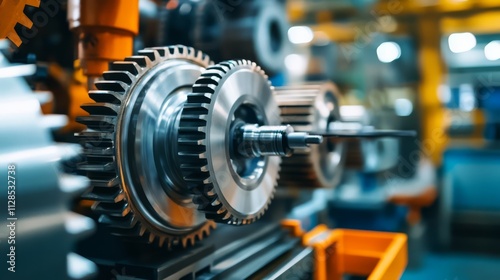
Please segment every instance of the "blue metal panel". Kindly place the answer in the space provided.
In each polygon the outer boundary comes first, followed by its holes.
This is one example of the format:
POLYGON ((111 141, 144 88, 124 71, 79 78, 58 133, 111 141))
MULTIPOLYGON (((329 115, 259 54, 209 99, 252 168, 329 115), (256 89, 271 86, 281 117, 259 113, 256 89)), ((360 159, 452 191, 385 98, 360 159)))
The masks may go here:
POLYGON ((450 180, 451 186, 451 205, 453 210, 482 211, 500 211, 500 150, 495 149, 467 148, 455 148, 446 151, 443 158, 445 179, 450 180))

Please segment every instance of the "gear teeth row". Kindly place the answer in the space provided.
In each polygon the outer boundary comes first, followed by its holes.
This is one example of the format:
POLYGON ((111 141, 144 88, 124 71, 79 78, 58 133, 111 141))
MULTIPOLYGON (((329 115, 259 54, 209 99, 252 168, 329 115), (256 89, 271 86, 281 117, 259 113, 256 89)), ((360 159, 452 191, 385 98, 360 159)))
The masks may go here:
POLYGON ((123 102, 134 83, 150 68, 159 63, 169 59, 184 59, 196 62, 201 65, 209 65, 213 64, 207 55, 188 47, 179 45, 167 47, 151 48, 139 51, 138 55, 128 57, 123 61, 114 62, 110 64, 110 70, 103 73, 103 79, 95 83, 97 90, 90 90, 89 95, 95 102, 80 106, 91 115, 78 117, 77 121, 87 126, 87 130, 75 135, 82 140, 86 161, 78 165, 80 170, 87 171, 87 175, 90 179, 91 187, 81 198, 94 201, 92 210, 100 215, 99 222, 110 227, 114 234, 135 239, 139 238, 149 244, 153 243, 170 248, 177 245, 186 246, 207 235, 214 226, 214 222, 208 222, 197 231, 186 236, 172 236, 158 231, 150 226, 146 221, 142 220, 140 213, 136 213, 130 204, 119 178, 116 164, 115 151, 115 135, 118 117, 122 110, 123 102))
POLYGON ((33 22, 24 14, 24 10, 26 6, 40 7, 40 0, 25 0, 9 1, 0 1, 0 39, 7 38, 14 43, 18 47, 23 43, 19 35, 15 29, 16 24, 18 23, 30 29, 32 28, 33 22))
MULTIPOLYGON (((267 76, 261 68, 253 62, 246 60, 231 60, 217 64, 206 69, 197 81, 192 87, 192 93, 189 94, 180 119, 178 143, 180 160, 181 164, 181 169, 184 179, 187 183, 190 190, 194 196, 193 202, 198 205, 198 210, 204 212, 207 219, 220 223, 236 225, 243 225, 252 223, 259 219, 266 211, 274 195, 274 192, 268 200, 265 207, 253 218, 242 219, 235 216, 224 205, 218 196, 214 188, 209 171, 206 156, 206 134, 207 118, 213 94, 223 77, 236 67, 249 66, 250 70, 257 72, 263 76, 267 81, 267 76)), ((269 81, 269 87, 272 87, 269 81)))
MULTIPOLYGON (((330 83, 325 84, 282 87, 276 88, 274 93, 281 112, 282 123, 291 125, 295 131, 310 131, 323 130, 316 127, 321 120, 317 119, 317 111, 322 108, 317 108, 318 98, 330 91, 338 97, 336 87, 330 83)), ((282 163, 281 175, 277 185, 281 186, 303 188, 317 188, 328 187, 324 184, 330 183, 335 184, 334 180, 328 181, 323 177, 321 168, 318 167, 321 155, 315 146, 301 150, 296 150, 291 157, 283 158, 282 163)))

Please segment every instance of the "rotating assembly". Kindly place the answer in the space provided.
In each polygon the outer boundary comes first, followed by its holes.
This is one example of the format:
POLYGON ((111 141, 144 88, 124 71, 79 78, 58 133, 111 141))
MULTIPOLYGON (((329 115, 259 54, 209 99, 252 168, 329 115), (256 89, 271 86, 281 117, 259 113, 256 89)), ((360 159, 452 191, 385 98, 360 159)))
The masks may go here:
POLYGON ((247 60, 229 61, 208 67, 211 63, 207 56, 191 48, 180 46, 146 49, 131 57, 111 65, 111 71, 104 72, 102 81, 95 82, 97 89, 89 92, 90 97, 97 102, 81 106, 91 115, 77 119, 89 128, 76 136, 83 139, 86 161, 79 166, 91 180, 92 189, 82 197, 94 201, 93 210, 101 215, 99 221, 111 227, 114 234, 145 239, 149 243, 185 246, 203 238, 216 222, 235 225, 247 224, 261 218, 273 198, 282 156, 290 156, 296 148, 302 148, 322 142, 322 136, 294 132, 292 126, 280 125, 279 108, 274 99, 273 90, 267 77, 258 65, 247 60))
MULTIPOLYGON (((332 123, 341 122, 340 109, 338 102, 339 96, 337 88, 332 83, 323 83, 325 84, 282 87, 275 89, 275 96, 281 111, 282 122, 291 125, 296 131, 328 131, 332 123)), ((321 144, 298 150, 290 157, 283 159, 279 183, 280 186, 300 188, 331 188, 336 186, 339 182, 342 175, 345 159, 345 142, 326 140, 321 144)))
POLYGON ((151 243, 169 247, 180 244, 184 246, 191 244, 209 234, 209 230, 214 227, 214 222, 206 220, 204 216, 192 202, 192 196, 187 190, 179 168, 180 164, 177 158, 177 143, 178 119, 182 106, 191 90, 192 85, 211 62, 207 55, 183 46, 147 49, 139 51, 139 55, 128 57, 123 61, 115 62, 110 65, 111 71, 104 72, 102 81, 95 82, 97 90, 90 91, 89 95, 96 103, 86 104, 81 107, 91 115, 77 118, 79 122, 87 125, 88 129, 77 135, 83 139, 86 162, 80 164, 80 169, 86 171, 91 181, 92 189, 82 198, 95 201, 92 209, 100 215, 99 221, 109 226, 114 234, 127 237, 137 237, 151 243))
POLYGON ((200 209, 209 218, 218 222, 238 225, 251 223, 263 215, 273 197, 281 159, 267 155, 281 155, 283 150, 276 145, 284 134, 283 128, 262 126, 280 126, 279 109, 273 98, 272 89, 266 75, 256 64, 246 60, 224 62, 208 68, 195 83, 182 112, 179 139, 179 146, 183 173, 191 191, 195 194, 194 202, 198 204, 200 209))

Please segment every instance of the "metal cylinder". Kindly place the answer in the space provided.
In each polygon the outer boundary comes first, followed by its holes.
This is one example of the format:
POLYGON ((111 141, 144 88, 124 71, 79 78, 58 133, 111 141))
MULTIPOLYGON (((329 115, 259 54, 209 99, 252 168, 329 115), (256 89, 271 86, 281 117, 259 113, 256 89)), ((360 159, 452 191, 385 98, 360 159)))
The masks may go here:
MULTIPOLYGON (((282 123, 290 124, 296 131, 327 131, 331 124, 340 121, 339 107, 338 103, 340 96, 335 85, 328 83, 322 83, 318 84, 313 84, 289 87, 280 87, 275 89, 275 95, 281 110, 282 123)), ((308 188, 335 187, 339 182, 342 175, 345 158, 345 144, 340 142, 336 143, 327 140, 319 145, 314 145, 307 149, 294 152, 293 156, 283 159, 279 185, 288 187, 299 188, 308 188)))
POLYGON ((280 156, 290 156, 292 151, 288 146, 286 142, 286 135, 293 132, 293 128, 290 126, 262 126, 260 127, 256 125, 243 125, 240 129, 241 138, 236 136, 237 141, 236 148, 239 154, 245 157, 252 157, 271 156, 275 155, 280 156))
POLYGON ((139 7, 138 0, 125 1, 117 0, 108 0, 104 1, 94 0, 68 0, 68 19, 70 27, 78 36, 78 57, 81 61, 85 76, 100 76, 104 71, 108 70, 108 63, 116 60, 120 60, 127 56, 131 55, 133 51, 133 37, 138 34, 139 12, 139 7))

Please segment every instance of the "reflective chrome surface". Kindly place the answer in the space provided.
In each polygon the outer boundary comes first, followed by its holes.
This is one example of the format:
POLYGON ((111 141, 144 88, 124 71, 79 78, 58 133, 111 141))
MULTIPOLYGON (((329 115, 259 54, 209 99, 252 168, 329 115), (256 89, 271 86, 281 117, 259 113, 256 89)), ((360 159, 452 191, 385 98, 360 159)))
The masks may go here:
POLYGON ((121 156, 120 166, 122 175, 125 181, 124 185, 135 205, 146 219, 161 231, 176 233, 186 232, 206 222, 203 214, 197 211, 185 186, 179 171, 180 164, 175 154, 176 137, 169 132, 175 131, 175 119, 192 85, 200 75, 204 67, 184 60, 176 59, 163 62, 148 70, 133 87, 127 99, 118 123, 119 140, 117 144, 118 152, 121 156))
POLYGON ((250 172, 251 176, 238 174, 233 167, 233 157, 229 149, 232 138, 230 131, 231 124, 234 120, 235 111, 242 105, 250 107, 259 117, 263 125, 279 125, 280 121, 276 103, 273 97, 267 78, 258 72, 245 67, 232 69, 219 83, 218 89, 212 98, 211 109, 212 113, 207 120, 207 137, 209 145, 207 151, 208 165, 210 172, 214 177, 214 188, 218 196, 236 217, 250 217, 257 216, 267 205, 274 192, 275 184, 278 177, 278 172, 281 159, 277 157, 266 157, 259 160, 254 169, 263 169, 258 172, 250 172))

